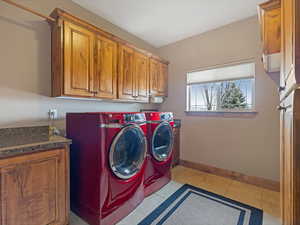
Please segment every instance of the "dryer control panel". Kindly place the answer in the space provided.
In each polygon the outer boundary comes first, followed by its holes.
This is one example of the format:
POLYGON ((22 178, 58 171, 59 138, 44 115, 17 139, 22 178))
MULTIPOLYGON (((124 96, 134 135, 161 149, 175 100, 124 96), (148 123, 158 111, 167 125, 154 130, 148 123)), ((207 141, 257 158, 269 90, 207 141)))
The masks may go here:
POLYGON ((143 113, 132 113, 128 114, 124 114, 124 121, 127 123, 142 123, 146 121, 145 114, 143 113))

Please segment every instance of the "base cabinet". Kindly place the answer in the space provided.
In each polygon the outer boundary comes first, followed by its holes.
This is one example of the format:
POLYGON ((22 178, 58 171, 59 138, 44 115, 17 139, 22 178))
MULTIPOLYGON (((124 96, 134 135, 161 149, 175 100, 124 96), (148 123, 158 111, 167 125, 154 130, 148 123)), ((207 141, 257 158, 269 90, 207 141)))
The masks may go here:
POLYGON ((26 155, 0 160, 0 175, 1 179, 0 190, 1 205, 0 224, 3 225, 64 225, 68 224, 69 204, 69 191, 68 182, 69 178, 67 173, 68 169, 68 151, 65 149, 57 149, 48 151, 26 155))
POLYGON ((281 156, 280 154, 281 162, 281 213, 282 217, 283 225, 300 225, 300 90, 297 89, 288 96, 281 104, 281 156))

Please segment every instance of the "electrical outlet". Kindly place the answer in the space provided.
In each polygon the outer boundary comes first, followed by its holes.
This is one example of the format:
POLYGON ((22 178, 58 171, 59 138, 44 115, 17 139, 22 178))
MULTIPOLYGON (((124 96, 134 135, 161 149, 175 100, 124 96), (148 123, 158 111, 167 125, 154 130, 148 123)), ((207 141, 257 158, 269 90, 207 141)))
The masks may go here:
POLYGON ((57 109, 50 109, 48 113, 49 115, 50 120, 54 120, 58 119, 58 113, 57 109))

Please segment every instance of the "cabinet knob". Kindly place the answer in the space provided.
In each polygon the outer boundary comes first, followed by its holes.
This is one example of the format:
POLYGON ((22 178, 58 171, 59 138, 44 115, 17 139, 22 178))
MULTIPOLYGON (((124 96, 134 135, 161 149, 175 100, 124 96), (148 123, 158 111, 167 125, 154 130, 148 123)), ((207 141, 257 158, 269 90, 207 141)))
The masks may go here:
POLYGON ((278 88, 278 92, 281 92, 285 90, 285 87, 284 86, 281 86, 278 88))
POLYGON ((287 108, 280 105, 278 107, 277 105, 277 110, 282 111, 282 110, 286 111, 287 108))

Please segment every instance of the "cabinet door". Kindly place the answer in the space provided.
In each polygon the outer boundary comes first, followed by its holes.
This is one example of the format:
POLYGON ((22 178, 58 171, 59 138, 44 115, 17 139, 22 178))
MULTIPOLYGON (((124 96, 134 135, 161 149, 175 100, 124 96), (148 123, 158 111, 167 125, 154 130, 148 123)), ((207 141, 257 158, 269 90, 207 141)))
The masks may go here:
POLYGON ((94 34, 84 28, 65 21, 64 24, 64 94, 74 96, 93 96, 92 90, 93 80, 94 58, 94 34))
POLYGON ((294 14, 295 6, 295 0, 286 0, 282 1, 282 56, 281 79, 281 87, 285 87, 286 91, 297 82, 295 81, 294 58, 295 53, 294 50, 295 45, 294 40, 294 34, 295 30, 294 28, 295 22, 294 24, 295 12, 294 14))
POLYGON ((270 54, 279 53, 281 49, 281 7, 273 9, 267 10, 264 11, 264 26, 263 30, 264 34, 263 33, 264 39, 264 54, 270 54))
POLYGON ((135 86, 134 65, 134 50, 124 45, 120 45, 119 50, 119 69, 118 90, 118 97, 121 99, 134 100, 135 98, 135 86))
POLYGON ((68 177, 67 173, 68 169, 67 154, 65 150, 61 149, 21 156, 8 159, 0 160, 0 170, 1 182, 0 186, 1 210, 1 225, 64 225, 68 223, 69 206, 68 205, 68 177))
POLYGON ((136 52, 135 55, 134 59, 135 69, 135 83, 136 81, 135 90, 136 88, 135 93, 136 100, 141 101, 148 102, 149 98, 149 59, 146 55, 136 52))
POLYGON ((281 179, 281 211, 282 215, 283 225, 298 225, 300 216, 300 157, 300 90, 295 90, 286 98, 282 104, 285 107, 281 111, 281 179))
POLYGON ((158 81, 159 81, 158 84, 158 95, 161 96, 167 96, 168 88, 168 65, 163 63, 160 63, 160 73, 158 81))
POLYGON ((117 43, 111 40, 101 36, 96 36, 96 47, 95 70, 94 85, 95 96, 100 98, 104 98, 113 99, 117 97, 117 43))
POLYGON ((157 95, 159 91, 159 84, 160 68, 160 64, 157 60, 153 59, 150 59, 150 95, 153 96, 157 96, 157 95))
MULTIPOLYGON (((281 162, 281 211, 283 223, 285 225, 292 225, 292 207, 293 209, 292 202, 292 175, 293 173, 292 168, 292 164, 293 134, 293 109, 294 108, 290 107, 286 110, 282 110, 281 113, 281 158, 280 156, 281 162)), ((284 107, 290 106, 289 102, 284 103, 284 107)))
POLYGON ((150 62, 150 92, 151 96, 167 96, 167 88, 168 70, 168 65, 160 62, 154 59, 151 59, 150 62))

